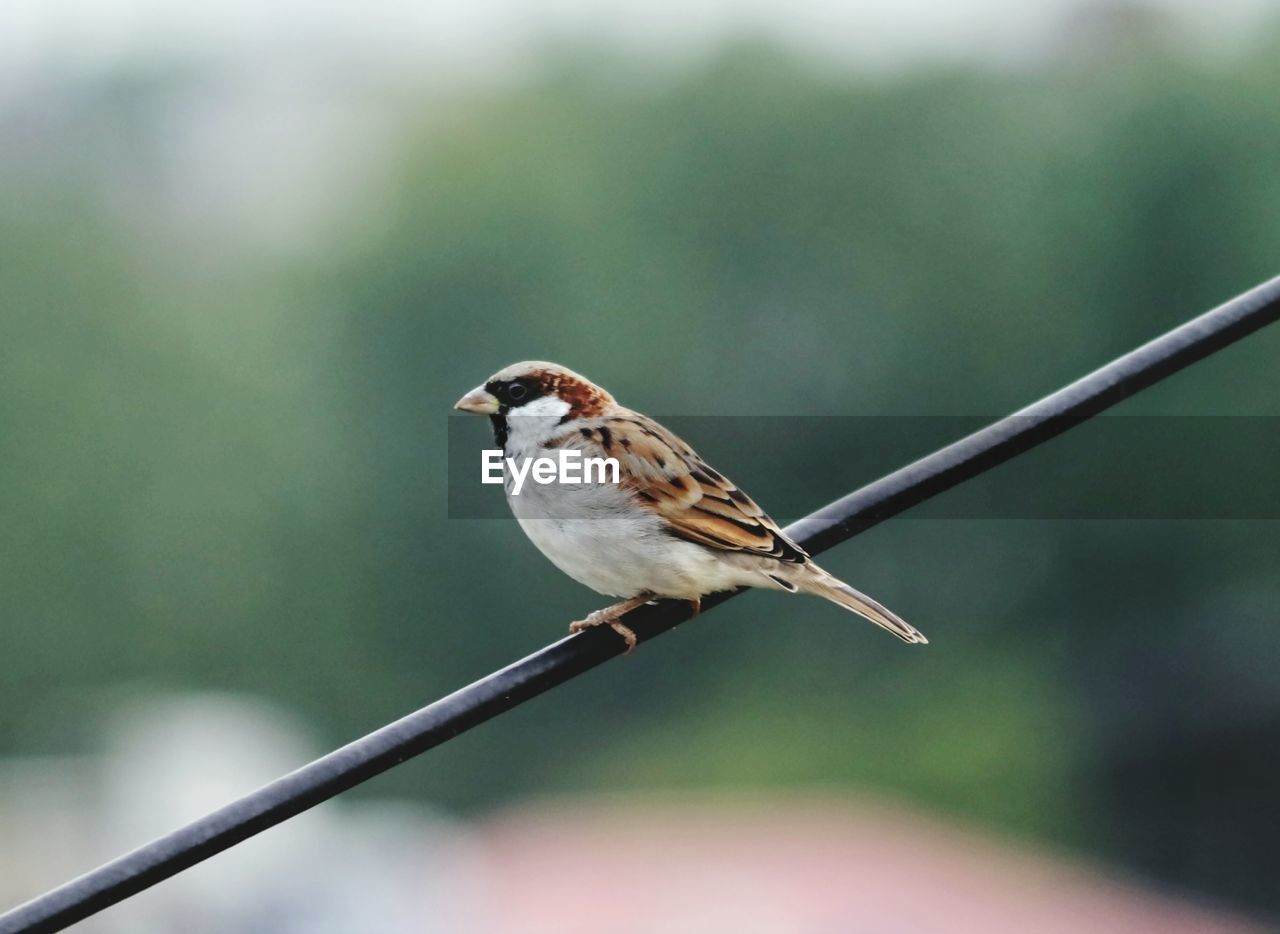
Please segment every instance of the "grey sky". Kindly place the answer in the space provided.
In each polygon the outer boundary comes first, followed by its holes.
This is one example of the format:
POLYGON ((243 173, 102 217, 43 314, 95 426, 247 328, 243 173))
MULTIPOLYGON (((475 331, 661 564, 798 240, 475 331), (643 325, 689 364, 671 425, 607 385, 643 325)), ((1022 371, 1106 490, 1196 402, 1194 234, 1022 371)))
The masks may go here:
MULTIPOLYGON (((392 68, 441 72, 489 72, 516 65, 547 39, 603 38, 648 54, 687 56, 734 35, 766 35, 821 56, 874 66, 920 58, 981 56, 1000 61, 1031 54, 1052 35, 1076 0, 745 0, 332 0, 218 0, 6 0, 0 7, 0 74, 18 78, 52 69, 97 70, 127 60, 313 55, 351 60, 358 66, 374 60, 392 68)), ((1280 0, 1149 0, 1146 5, 1179 13, 1195 33, 1215 42, 1239 42, 1260 24, 1278 19, 1280 0)))

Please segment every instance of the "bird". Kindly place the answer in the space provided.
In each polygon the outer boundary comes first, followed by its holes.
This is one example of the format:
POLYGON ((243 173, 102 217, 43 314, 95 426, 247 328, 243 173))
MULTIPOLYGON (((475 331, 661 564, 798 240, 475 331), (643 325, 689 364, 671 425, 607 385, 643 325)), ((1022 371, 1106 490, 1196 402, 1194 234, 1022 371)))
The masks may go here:
POLYGON ((637 646, 636 633, 620 619, 631 610, 661 598, 688 601, 695 617, 706 594, 746 587, 820 596, 858 615, 911 644, 928 643, 924 635, 886 607, 821 568, 749 496, 697 454, 694 449, 655 420, 619 404, 609 392, 572 370, 544 361, 523 361, 500 370, 456 402, 456 411, 487 416, 506 463, 516 468, 526 461, 572 451, 574 457, 614 459, 616 476, 600 470, 591 481, 565 473, 563 482, 516 484, 509 469, 502 480, 510 509, 528 538, 563 573, 600 594, 623 599, 569 625, 572 633, 607 624, 625 640, 627 655, 637 646))

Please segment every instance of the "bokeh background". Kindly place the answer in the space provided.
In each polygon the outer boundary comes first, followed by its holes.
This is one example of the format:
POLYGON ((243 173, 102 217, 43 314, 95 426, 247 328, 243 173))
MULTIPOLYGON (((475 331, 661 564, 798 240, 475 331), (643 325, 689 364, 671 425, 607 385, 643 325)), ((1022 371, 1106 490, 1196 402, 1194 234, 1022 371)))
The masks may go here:
MULTIPOLYGON (((834 416, 955 416, 956 433, 1016 408, 1280 270, 1280 3, 1264 2, 717 3, 192 3, 8 0, 0 16, 0 886, 6 907, 543 645, 601 601, 546 564, 511 521, 450 516, 445 467, 451 434, 487 444, 484 424, 448 428, 452 401, 501 365, 529 357, 560 361, 604 383, 625 403, 660 416, 812 416, 781 445, 728 432, 690 440, 781 519, 795 518, 919 453, 894 420, 834 416)), ((1260 930, 1280 919, 1275 788, 1280 765, 1280 524, 1246 504, 1276 487, 1277 455, 1243 469, 1229 450, 1242 414, 1260 440, 1280 411, 1280 330, 1254 336, 1117 409, 1145 426, 1128 444, 1075 432, 985 478, 987 502, 1053 500, 1053 512, 905 515, 828 554, 822 563, 902 612, 934 640, 914 651, 818 602, 748 595, 84 926, 101 931, 807 931, 1031 929, 1092 917, 1092 930, 1260 930), (1218 518, 1188 507, 1200 489, 1232 489, 1246 505, 1218 518), (793 875, 809 881, 767 913, 754 902, 793 875), (1154 514, 1126 514, 1123 489, 1162 497, 1154 514), (1093 896, 1131 915, 1085 912, 1093 896), (805 869, 818 852, 831 880, 805 869), (982 865, 982 882, 949 877, 982 865)))

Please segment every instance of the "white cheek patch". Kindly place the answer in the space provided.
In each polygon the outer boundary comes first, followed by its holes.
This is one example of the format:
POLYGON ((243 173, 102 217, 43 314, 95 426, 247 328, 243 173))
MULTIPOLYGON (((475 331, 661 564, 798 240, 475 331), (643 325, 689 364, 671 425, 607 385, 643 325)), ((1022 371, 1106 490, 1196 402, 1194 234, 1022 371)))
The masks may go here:
POLYGON ((549 395, 534 400, 522 406, 510 409, 508 413, 509 418, 533 416, 538 417, 560 419, 570 411, 570 404, 557 396, 549 395))
POLYGON ((527 457, 536 456, 543 444, 559 430, 560 421, 571 409, 570 404, 557 396, 546 396, 531 401, 522 406, 510 408, 506 421, 508 436, 504 446, 509 453, 527 457))

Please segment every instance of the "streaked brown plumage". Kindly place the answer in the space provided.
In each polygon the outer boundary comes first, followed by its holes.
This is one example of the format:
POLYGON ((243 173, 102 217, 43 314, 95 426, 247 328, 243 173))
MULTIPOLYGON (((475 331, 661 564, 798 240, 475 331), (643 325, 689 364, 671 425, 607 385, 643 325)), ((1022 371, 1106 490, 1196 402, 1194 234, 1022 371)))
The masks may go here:
POLYGON ((571 576, 599 592, 628 599, 572 625, 573 631, 608 623, 634 646, 635 635, 618 617, 656 596, 684 599, 696 605, 704 594, 745 586, 816 594, 851 610, 910 643, 928 642, 923 635, 888 609, 821 569, 748 495, 703 460, 689 445, 652 419, 619 405, 608 392, 572 371, 548 362, 526 362, 504 369, 461 399, 456 408, 489 415, 506 456, 535 457, 556 449, 575 448, 587 456, 616 458, 620 474, 618 485, 556 485, 530 490, 532 497, 514 496, 508 482, 508 501, 526 533, 550 560, 571 576))

